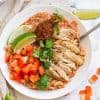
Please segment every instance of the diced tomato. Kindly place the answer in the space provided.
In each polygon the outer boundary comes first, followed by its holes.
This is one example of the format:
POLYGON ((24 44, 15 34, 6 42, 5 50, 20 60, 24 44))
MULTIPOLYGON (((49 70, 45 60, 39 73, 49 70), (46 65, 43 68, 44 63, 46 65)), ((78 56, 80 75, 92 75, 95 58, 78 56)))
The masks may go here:
POLYGON ((31 45, 27 46, 25 48, 27 52, 29 52, 33 51, 33 46, 31 45))
POLYGON ((92 90, 91 86, 87 86, 85 87, 86 93, 85 100, 92 100, 90 99, 92 95, 92 90))
POLYGON ((100 68, 97 68, 96 74, 99 75, 100 75, 100 68))
POLYGON ((79 93, 81 95, 86 94, 86 90, 80 90, 79 93))
POLYGON ((77 22, 76 21, 72 21, 70 24, 70 26, 75 27, 77 27, 77 22))
POLYGON ((28 75, 35 75, 37 71, 38 70, 30 70, 28 73, 28 75))
POLYGON ((81 96, 80 94, 80 99, 78 100, 85 100, 85 95, 83 93, 81 96))
POLYGON ((10 78, 11 80, 15 80, 15 78, 13 74, 11 72, 10 74, 10 78))
POLYGON ((72 21, 70 24, 71 28, 76 31, 77 31, 77 25, 76 21, 72 21))
POLYGON ((18 82, 22 84, 25 84, 25 80, 24 79, 20 79, 18 82))
POLYGON ((34 63, 35 59, 34 57, 30 56, 28 60, 28 63, 34 63))
POLYGON ((89 81, 92 85, 94 83, 98 80, 98 76, 96 75, 92 75, 89 80, 89 81))
POLYGON ((29 70, 30 72, 31 66, 30 64, 26 65, 24 66, 26 67, 23 67, 22 71, 24 74, 28 74, 29 70))
MULTIPOLYGON (((26 81, 30 79, 31 82, 34 83, 38 81, 39 79, 39 75, 43 75, 44 74, 44 70, 43 67, 39 67, 41 66, 40 60, 32 56, 33 50, 34 49, 32 45, 31 45, 29 46, 28 46, 20 50, 20 53, 16 54, 18 53, 13 54, 12 57, 13 58, 9 64, 10 72, 11 70, 10 77, 12 80, 15 80, 20 83, 24 84, 25 82, 26 81)), ((8 56, 7 60, 9 58, 8 56)))
POLYGON ((61 27, 66 28, 68 25, 68 21, 64 20, 64 21, 59 22, 59 27, 61 27))
POLYGON ((11 59, 11 54, 7 52, 6 55, 5 60, 7 64, 11 59))
POLYGON ((13 72, 11 73, 13 76, 14 80, 15 80, 19 81, 21 78, 21 77, 20 73, 13 72))
POLYGON ((92 96, 92 90, 91 86, 87 86, 85 87, 86 93, 87 95, 92 96))
POLYGON ((26 64, 27 64, 29 58, 27 57, 29 56, 24 56, 23 58, 22 56, 23 63, 26 64))
POLYGON ((21 55, 27 56, 25 55, 32 56, 33 52, 33 47, 34 46, 31 45, 27 46, 21 50, 21 55))
POLYGON ((38 66, 34 64, 33 64, 31 68, 30 69, 29 74, 31 75, 32 74, 36 74, 36 73, 38 70, 39 66, 38 66))
POLYGON ((40 62, 37 58, 36 60, 35 58, 34 65, 39 66, 40 66, 40 62))
POLYGON ((44 68, 41 66, 40 65, 39 70, 40 75, 43 75, 44 73, 44 68))
POLYGON ((89 95, 85 95, 85 100, 91 100, 89 95))
POLYGON ((11 68, 11 70, 14 70, 14 67, 17 66, 17 60, 14 60, 9 63, 9 68, 11 68))
POLYGON ((19 73, 21 70, 18 66, 14 66, 13 69, 16 73, 19 73))
POLYGON ((20 59, 21 57, 22 56, 18 54, 14 54, 13 58, 16 59, 20 59))
POLYGON ((22 70, 24 74, 35 74, 37 72, 38 68, 38 66, 34 64, 31 63, 31 64, 26 65, 22 70))
POLYGON ((28 75, 24 75, 24 79, 27 80, 28 80, 29 76, 28 75))
POLYGON ((20 58, 18 61, 18 66, 20 67, 24 67, 25 65, 23 59, 24 58, 20 58))
POLYGON ((20 53, 21 55, 26 56, 27 54, 26 49, 23 48, 20 53))
POLYGON ((30 80, 32 83, 36 83, 39 79, 39 75, 37 73, 36 75, 32 75, 30 76, 30 80))
POLYGON ((92 90, 91 86, 87 86, 86 85, 85 90, 80 90, 79 92, 81 99, 82 100, 92 100, 90 98, 92 95, 92 90))

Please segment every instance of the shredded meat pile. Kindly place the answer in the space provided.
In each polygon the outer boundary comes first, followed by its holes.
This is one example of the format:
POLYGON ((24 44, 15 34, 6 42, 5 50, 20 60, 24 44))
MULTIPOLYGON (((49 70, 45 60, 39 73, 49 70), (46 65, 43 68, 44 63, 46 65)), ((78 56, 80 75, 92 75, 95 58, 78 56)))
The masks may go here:
POLYGON ((42 40, 40 39, 44 40, 47 39, 51 37, 53 33, 53 26, 54 18, 52 17, 51 19, 47 20, 42 23, 39 24, 36 30, 37 36, 37 40, 42 40))
POLYGON ((52 65, 49 69, 49 71, 53 76, 54 77, 58 80, 64 80, 68 82, 72 76, 72 75, 79 67, 79 66, 83 65, 85 58, 85 52, 83 48, 78 45, 78 40, 80 39, 76 38, 78 39, 74 39, 74 36, 70 37, 71 33, 71 31, 73 31, 73 32, 77 37, 77 33, 72 30, 70 29, 71 30, 67 29, 64 29, 60 31, 59 35, 54 34, 53 37, 54 38, 56 39, 54 43, 54 64, 52 64, 52 65))
POLYGON ((23 24, 28 25, 32 25, 32 31, 34 32, 35 31, 37 35, 37 41, 41 40, 42 39, 43 40, 51 37, 53 33, 53 25, 55 18, 53 15, 46 12, 41 12, 39 13, 38 13, 30 18, 28 19, 30 20, 28 20, 23 24))

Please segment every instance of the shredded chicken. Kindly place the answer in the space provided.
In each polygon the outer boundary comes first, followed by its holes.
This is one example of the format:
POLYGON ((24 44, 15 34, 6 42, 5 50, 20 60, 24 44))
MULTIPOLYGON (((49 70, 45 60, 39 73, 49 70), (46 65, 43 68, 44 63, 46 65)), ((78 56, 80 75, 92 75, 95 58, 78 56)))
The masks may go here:
POLYGON ((74 72, 72 71, 76 71, 76 69, 84 63, 84 59, 85 55, 84 48, 83 50, 81 46, 80 48, 79 41, 78 33, 71 29, 61 29, 59 35, 58 34, 54 34, 53 37, 55 39, 56 39, 54 43, 54 65, 50 67, 49 71, 50 71, 55 78, 56 76, 58 80, 64 79, 65 81, 69 81, 70 78, 72 73, 74 72))

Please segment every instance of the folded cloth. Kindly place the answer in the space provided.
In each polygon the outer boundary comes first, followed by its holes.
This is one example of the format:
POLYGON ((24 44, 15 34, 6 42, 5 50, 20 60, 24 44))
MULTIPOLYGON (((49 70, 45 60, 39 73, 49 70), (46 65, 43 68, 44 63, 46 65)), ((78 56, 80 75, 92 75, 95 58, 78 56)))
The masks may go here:
POLYGON ((9 91, 7 86, 6 81, 1 73, 1 70, 0 73, 0 95, 2 99, 9 91))

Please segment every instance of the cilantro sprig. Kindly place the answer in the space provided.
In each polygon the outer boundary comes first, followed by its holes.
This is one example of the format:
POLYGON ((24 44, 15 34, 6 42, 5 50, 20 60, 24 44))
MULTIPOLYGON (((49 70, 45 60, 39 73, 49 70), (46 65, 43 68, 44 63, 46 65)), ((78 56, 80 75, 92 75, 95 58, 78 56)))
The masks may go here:
POLYGON ((49 81, 49 77, 45 74, 43 76, 42 75, 40 79, 37 83, 37 87, 42 90, 46 89, 48 85, 49 81))
POLYGON ((44 68, 47 69, 50 67, 53 57, 53 40, 52 39, 48 39, 43 41, 42 39, 40 42, 40 48, 38 49, 39 48, 35 49, 35 51, 33 52, 33 56, 34 56, 40 59, 40 61, 41 61, 44 68))

